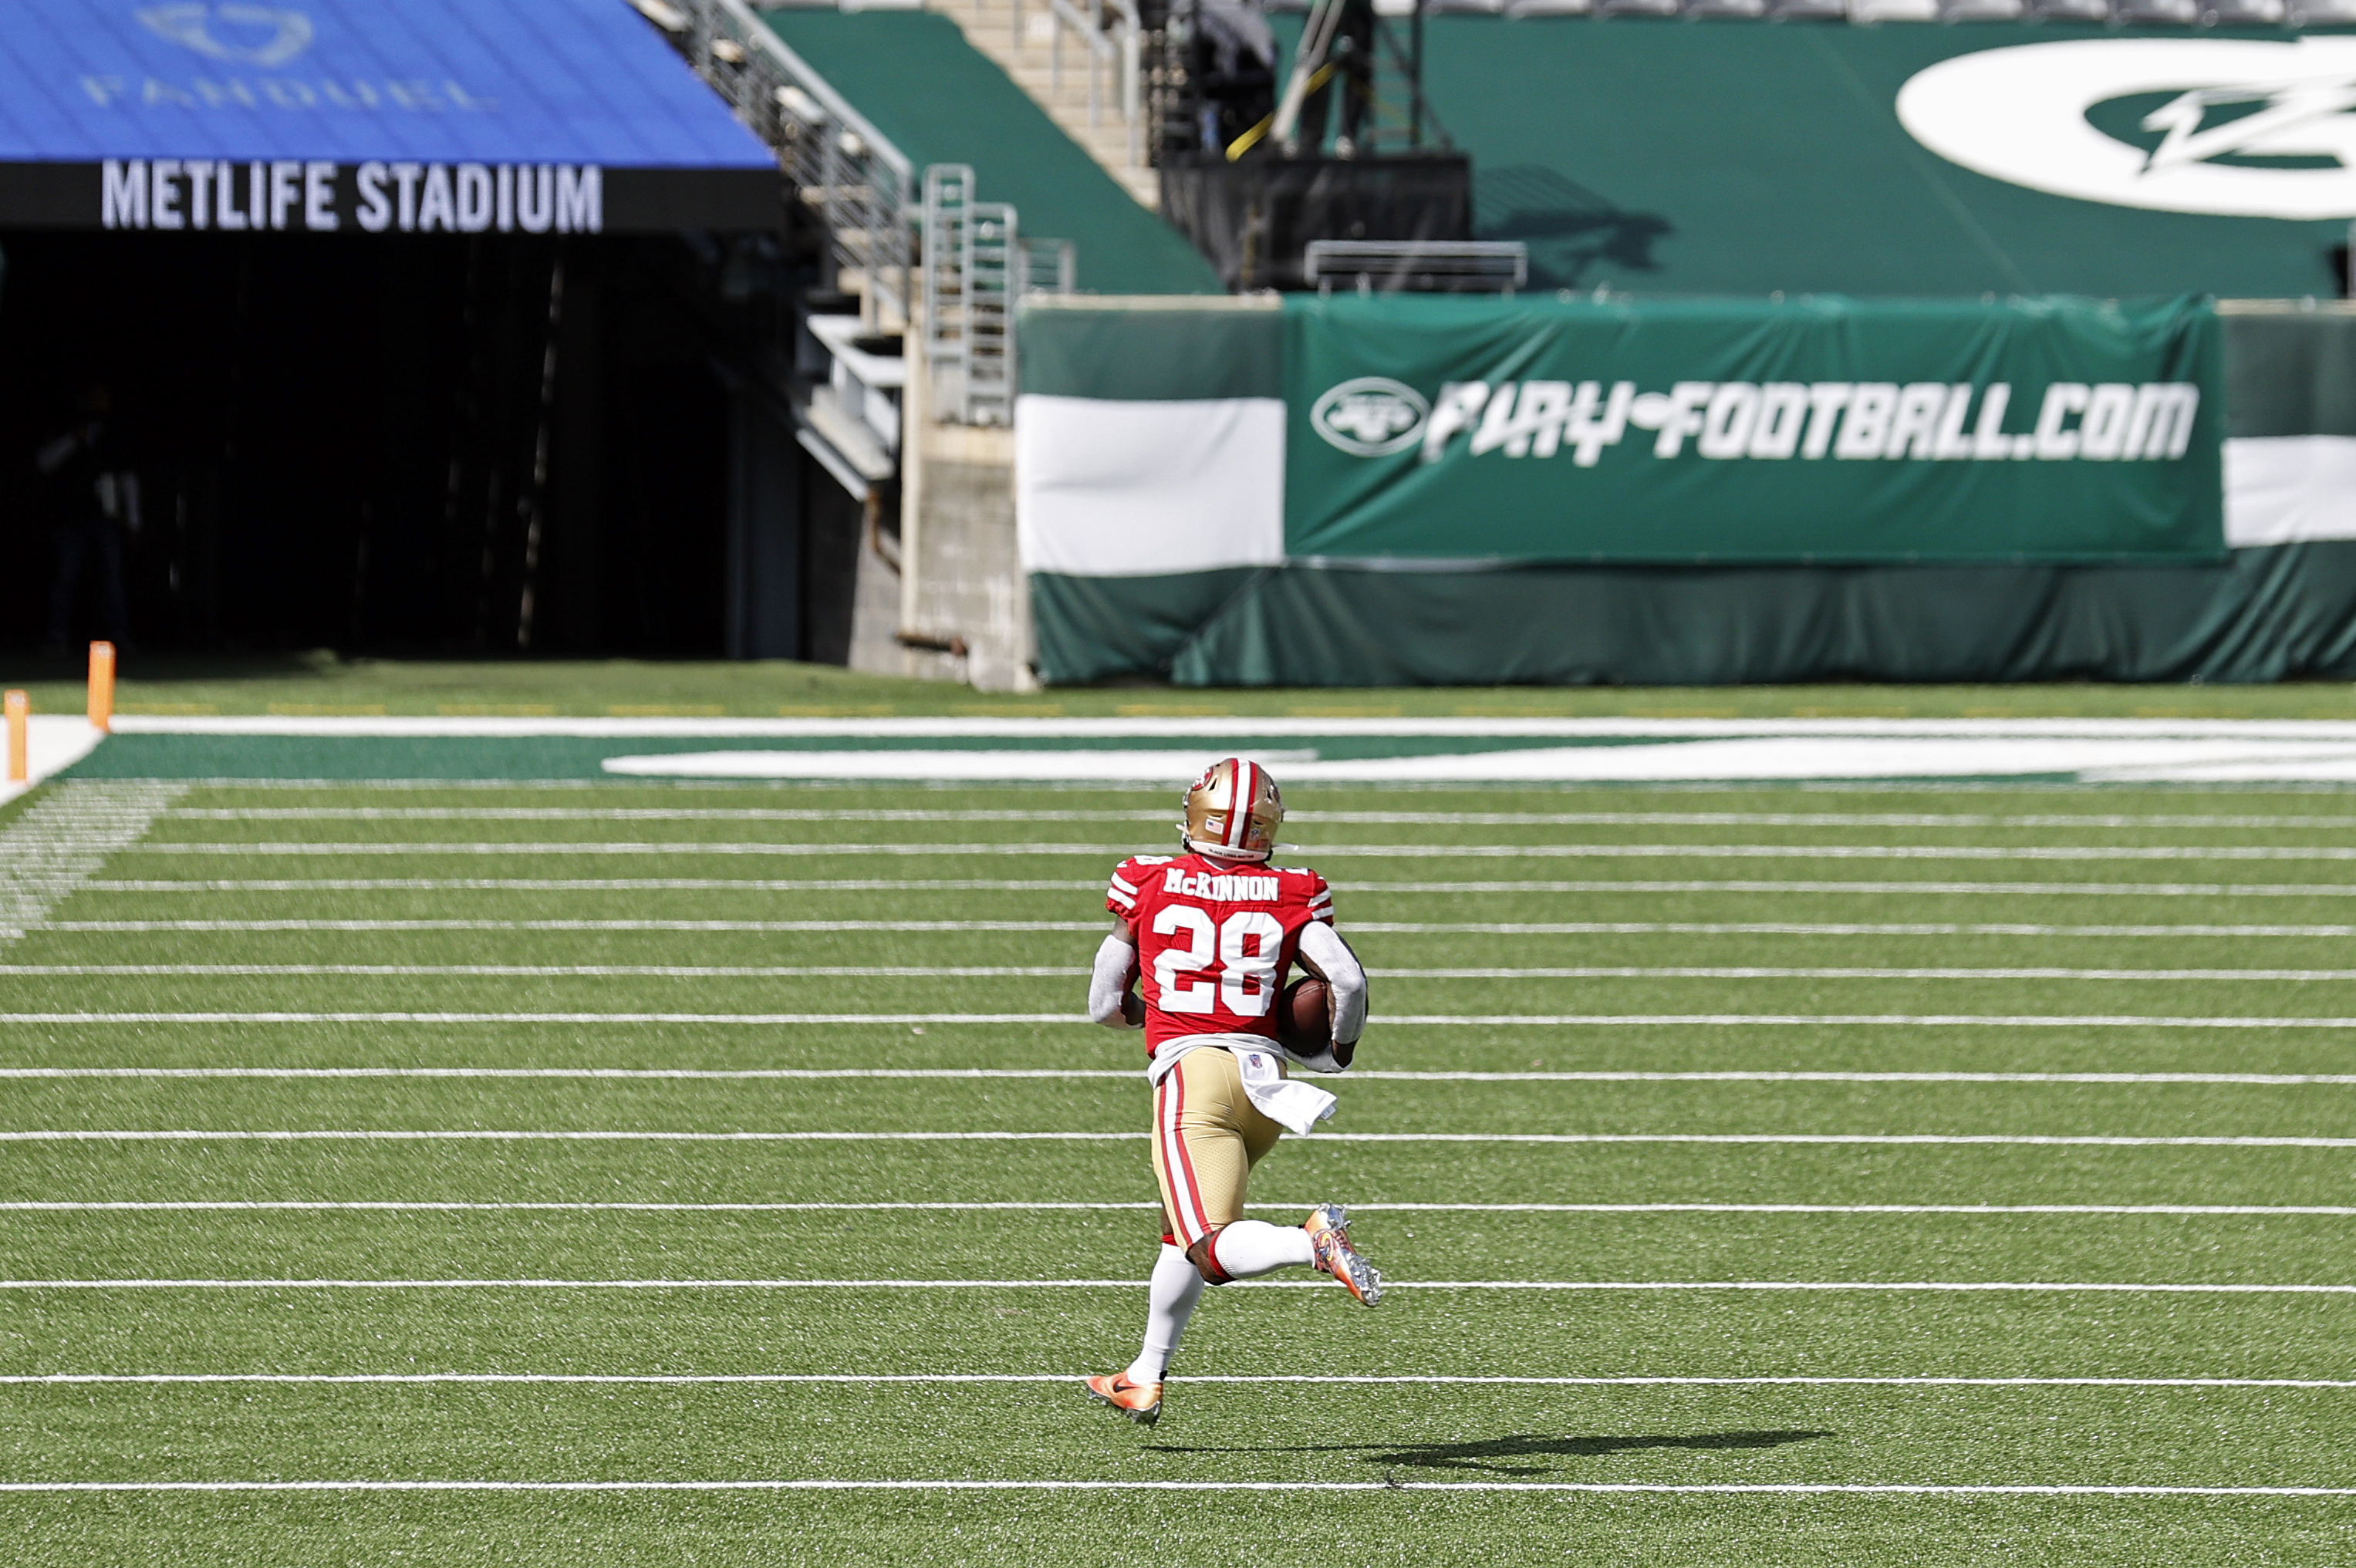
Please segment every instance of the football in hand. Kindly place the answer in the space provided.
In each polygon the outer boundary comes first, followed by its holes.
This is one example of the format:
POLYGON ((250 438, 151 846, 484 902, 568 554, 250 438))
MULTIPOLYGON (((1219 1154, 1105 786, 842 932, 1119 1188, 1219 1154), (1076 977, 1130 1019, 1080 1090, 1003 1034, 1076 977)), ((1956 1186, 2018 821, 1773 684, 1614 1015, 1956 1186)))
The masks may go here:
POLYGON ((1329 989, 1325 982, 1312 976, 1299 979, 1283 990, 1277 1005, 1277 1024, 1280 1042, 1303 1054, 1313 1055, 1328 1048, 1332 1040, 1329 989))

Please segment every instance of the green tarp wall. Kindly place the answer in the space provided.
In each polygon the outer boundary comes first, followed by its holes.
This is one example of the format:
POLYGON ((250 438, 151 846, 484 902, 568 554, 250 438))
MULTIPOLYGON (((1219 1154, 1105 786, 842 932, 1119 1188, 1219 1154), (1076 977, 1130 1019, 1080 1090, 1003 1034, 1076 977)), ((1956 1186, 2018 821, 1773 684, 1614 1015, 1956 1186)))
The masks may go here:
MULTIPOLYGON (((1408 560, 1345 565, 1278 559, 1216 570, 1122 576, 1036 570, 1030 578, 1041 676, 1053 684, 1151 674, 1190 686, 1464 684, 1705 684, 1830 680, 1993 681, 2064 679, 2258 681, 2301 676, 2356 677, 2356 539, 2333 538, 2239 549, 2191 564, 2030 564, 1684 567, 1531 566, 1448 571, 1408 560)), ((1023 317, 1026 387, 1141 399, 1191 370, 1221 396, 1282 402, 1281 312, 1235 310, 1044 312, 1023 317), (1060 329, 1033 334, 1033 322, 1050 314, 1060 329)), ((2356 316, 2294 312, 2223 317, 2228 449, 2356 452, 2356 316)), ((1222 511, 1206 507, 1197 525, 1216 526, 1222 511)))
POLYGON ((764 21, 916 165, 965 164, 975 167, 980 197, 1013 204, 1023 235, 1074 241, 1080 290, 1108 294, 1217 293, 1223 287, 1209 263, 1182 235, 1141 206, 992 61, 973 48, 949 17, 924 12, 793 9, 763 13, 764 21))

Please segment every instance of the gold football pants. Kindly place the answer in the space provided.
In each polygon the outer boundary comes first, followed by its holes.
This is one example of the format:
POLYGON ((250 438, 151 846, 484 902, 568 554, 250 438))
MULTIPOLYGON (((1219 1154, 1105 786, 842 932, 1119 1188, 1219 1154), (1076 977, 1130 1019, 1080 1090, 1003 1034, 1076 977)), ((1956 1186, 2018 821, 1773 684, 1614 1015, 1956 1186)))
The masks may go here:
POLYGON ((1185 1053, 1155 1088, 1152 1159, 1163 1205, 1167 1240, 1188 1248, 1243 1215, 1249 1170, 1276 1145, 1283 1128, 1255 1107, 1247 1096, 1239 1065, 1228 1050, 1200 1046, 1185 1053))

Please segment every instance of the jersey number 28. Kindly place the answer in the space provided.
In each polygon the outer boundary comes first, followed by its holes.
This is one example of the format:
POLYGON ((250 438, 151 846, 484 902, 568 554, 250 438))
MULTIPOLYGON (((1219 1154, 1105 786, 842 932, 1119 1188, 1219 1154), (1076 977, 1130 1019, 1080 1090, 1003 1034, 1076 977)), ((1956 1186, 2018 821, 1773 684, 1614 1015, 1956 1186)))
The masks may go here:
POLYGON ((1155 955, 1154 966, 1162 1009, 1171 1013, 1212 1014, 1220 999, 1231 1015, 1248 1018, 1264 1015, 1270 1009, 1284 928, 1277 919, 1263 911, 1240 911, 1215 926, 1207 912, 1188 905, 1170 904, 1158 911, 1151 926, 1154 934, 1183 938, 1184 946, 1174 941, 1155 955), (1206 973, 1213 961, 1215 949, 1222 971, 1215 983, 1206 973))

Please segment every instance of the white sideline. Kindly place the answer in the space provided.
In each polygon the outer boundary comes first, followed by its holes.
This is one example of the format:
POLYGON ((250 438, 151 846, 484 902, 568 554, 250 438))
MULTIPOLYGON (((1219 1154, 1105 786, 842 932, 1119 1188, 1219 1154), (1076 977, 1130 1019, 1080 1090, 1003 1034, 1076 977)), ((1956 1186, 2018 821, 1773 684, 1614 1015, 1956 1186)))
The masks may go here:
MULTIPOLYGON (((623 1279, 478 1278, 348 1279, 340 1278, 0 1279, 0 1290, 226 1289, 486 1289, 743 1290, 1144 1289, 1141 1279, 967 1279, 636 1278, 623 1279)), ((1640 1292, 1971 1293, 2356 1296, 2356 1285, 2218 1283, 1837 1281, 1385 1281, 1385 1290, 1445 1291, 1640 1292)), ((1324 1279, 1233 1281, 1233 1289, 1330 1289, 1324 1279)))
MULTIPOLYGON (((1933 846, 1637 843, 1578 844, 1334 844, 1312 850, 1320 858, 1705 859, 2106 861, 2242 860, 2356 861, 2356 846, 1933 846)), ((131 848, 143 854, 299 857, 400 856, 915 856, 1036 858, 1076 855, 1124 857, 1141 852, 1134 844, 983 841, 978 842, 708 841, 704 840, 625 841, 586 839, 576 841, 174 841, 140 843, 131 848)))
POLYGON ((2286 1498, 2356 1498, 2356 1488, 2071 1484, 1679 1483, 1514 1481, 1257 1481, 778 1478, 726 1480, 238 1480, 0 1482, 0 1493, 279 1492, 408 1492, 859 1491, 1121 1491, 1243 1493, 1385 1492, 1676 1494, 1870 1494, 1920 1496, 2181 1496, 2286 1498))
MULTIPOLYGON (((855 1202, 710 1202, 369 1200, 0 1200, 0 1211, 67 1212, 359 1211, 428 1212, 564 1211, 569 1212, 1036 1211, 1157 1211, 1158 1202, 887 1200, 855 1202)), ((1958 1204, 1651 1203, 1351 1203, 1352 1212, 1595 1213, 1940 1214, 1965 1216, 2085 1215, 2356 1217, 2356 1206, 2288 1205, 1958 1204)), ((1305 1202, 1248 1202, 1248 1210, 1297 1214, 1312 1206, 1305 1202)))
MULTIPOLYGON (((277 1373, 54 1373, 0 1375, 0 1385, 31 1386, 230 1384, 340 1385, 548 1384, 694 1386, 698 1385, 1044 1384, 1078 1383, 1085 1373, 822 1373, 603 1374, 441 1372, 325 1374, 277 1373)), ((1371 1375, 1314 1373, 1263 1375, 1212 1374, 1169 1378, 1183 1384, 1254 1384, 1624 1387, 1751 1386, 2039 1387, 2356 1390, 2356 1380, 2225 1378, 1804 1376, 1589 1376, 1371 1375)))
MULTIPOLYGON (((1112 1142, 1146 1140, 1150 1131, 712 1131, 616 1129, 74 1129, 0 1130, 0 1143, 79 1142, 515 1141, 626 1141, 692 1143, 975 1142, 1112 1142)), ((2356 1148, 2356 1137, 2279 1136, 2191 1136, 1856 1134, 1682 1134, 1371 1133, 1335 1132, 1312 1135, 1318 1143, 1412 1143, 1535 1145, 1754 1145, 2356 1148)))
MULTIPOLYGON (((944 1080, 1104 1080, 1134 1083, 1140 1074, 1131 1069, 992 1068, 772 1068, 737 1069, 443 1066, 243 1067, 220 1066, 0 1066, 0 1079, 134 1078, 184 1079, 369 1079, 374 1078, 659 1081, 944 1080)), ((2025 1072, 1730 1070, 1665 1071, 1623 1070, 1478 1072, 1352 1069, 1349 1082, 1652 1083, 1841 1083, 2139 1085, 2356 1086, 2356 1074, 2166 1072, 2025 1072)))
POLYGON ((2356 744, 2356 723, 2340 720, 2136 718, 1927 719, 1840 717, 1773 719, 1509 716, 1312 716, 1158 714, 1107 717, 674 717, 224 715, 204 716, 117 714, 115 731, 141 734, 639 739, 744 738, 1136 739, 1179 737, 1221 743, 1240 738, 1351 736, 1490 738, 1716 737, 1933 737, 1976 740, 2011 736, 2308 741, 2356 744))
MULTIPOLYGON (((65 1011, 0 1013, 0 1024, 37 1025, 113 1024, 420 1024, 712 1025, 1087 1025, 1090 1020, 1069 1012, 985 1013, 741 1013, 482 1011, 65 1011)), ((2104 1028, 2256 1029, 2356 1029, 2356 1019, 2336 1017, 1898 1014, 1389 1014, 1379 1019, 1386 1026, 1474 1027, 1950 1027, 2039 1029, 2104 1028)))
MULTIPOLYGON (((2356 897, 2356 883, 2136 883, 1994 881, 1882 881, 1843 880, 1336 880, 1331 885, 1351 896, 1424 896, 1436 893, 1603 894, 1730 892, 1783 895, 1796 892, 1850 894, 2017 894, 2033 896, 2201 897, 2356 897)), ((1098 879, 964 879, 909 878, 822 879, 698 878, 321 878, 264 879, 92 879, 84 891, 109 892, 407 891, 1100 891, 1098 879)), ((1968 928, 1942 923, 1919 929, 1946 933, 1968 928)))
MULTIPOLYGON (((1084 978, 1087 971, 1070 965, 805 965, 341 964, 0 964, 0 977, 101 976, 380 976, 771 978, 807 977, 926 977, 1084 978)), ((1387 980, 1591 979, 1846 979, 2346 982, 2356 979, 2356 969, 1965 967, 1611 965, 1582 966, 1406 968, 1369 967, 1373 977, 1387 980)))

